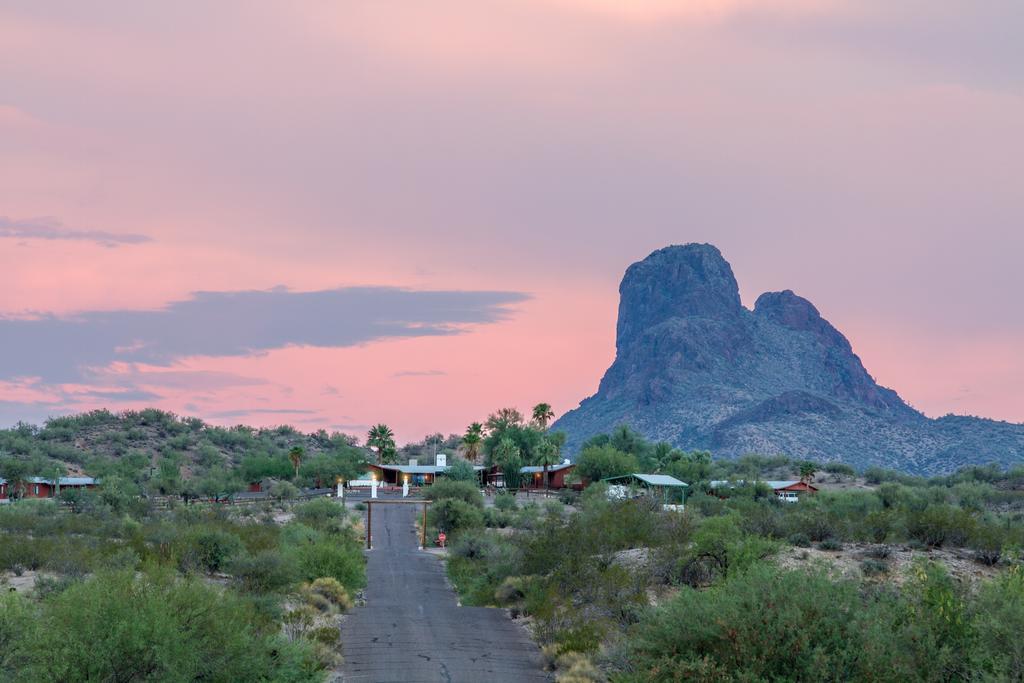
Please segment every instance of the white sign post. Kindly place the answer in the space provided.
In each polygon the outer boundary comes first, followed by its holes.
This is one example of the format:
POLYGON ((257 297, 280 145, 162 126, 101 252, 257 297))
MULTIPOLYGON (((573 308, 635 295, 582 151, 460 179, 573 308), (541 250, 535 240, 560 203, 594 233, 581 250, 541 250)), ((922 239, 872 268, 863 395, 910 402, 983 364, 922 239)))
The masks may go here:
POLYGON ((374 499, 378 498, 377 491, 377 480, 375 476, 372 480, 371 491, 371 498, 374 499))
POLYGON ((409 480, 406 476, 403 482, 403 498, 408 497, 409 493, 409 480))

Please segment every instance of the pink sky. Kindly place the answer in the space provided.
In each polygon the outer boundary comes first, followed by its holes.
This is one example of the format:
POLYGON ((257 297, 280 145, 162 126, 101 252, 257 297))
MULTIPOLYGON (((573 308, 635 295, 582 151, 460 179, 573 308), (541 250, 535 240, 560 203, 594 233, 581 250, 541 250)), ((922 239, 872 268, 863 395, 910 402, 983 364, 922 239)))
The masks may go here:
POLYGON ((931 416, 954 412, 1024 422, 1024 185, 1024 46, 1016 35, 1024 10, 1016 0, 929 2, 922 0, 441 0, 429 3, 371 0, 340 3, 64 1, 13 0, 0 6, 0 316, 6 317, 8 358, 0 363, 0 424, 93 408, 160 407, 222 423, 291 424, 363 434, 370 423, 389 422, 402 440, 458 430, 499 407, 549 401, 560 414, 591 393, 612 358, 618 281, 628 264, 669 243, 714 242, 732 264, 748 306, 761 291, 791 288, 810 299, 848 337, 875 377, 931 416), (226 332, 218 317, 184 317, 180 337, 154 345, 132 311, 175 311, 196 292, 264 291, 285 287, 251 349, 224 351, 226 332), (402 288, 414 308, 420 292, 441 292, 428 322, 410 322, 399 337, 379 330, 397 315, 370 292, 348 309, 316 308, 298 323, 287 306, 301 294, 364 286, 402 288), (14 339, 11 318, 79 322, 72 328, 40 323, 14 339), (92 348, 114 338, 95 329, 117 326, 118 349, 92 348))

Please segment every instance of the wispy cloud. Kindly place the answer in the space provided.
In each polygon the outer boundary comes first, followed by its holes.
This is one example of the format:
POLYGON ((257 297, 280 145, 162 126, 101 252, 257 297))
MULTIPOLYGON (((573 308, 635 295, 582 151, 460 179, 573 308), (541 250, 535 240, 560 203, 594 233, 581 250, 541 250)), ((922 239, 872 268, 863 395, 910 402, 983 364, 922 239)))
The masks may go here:
MULTIPOLYGON (((64 317, 50 315, 29 319, 0 318, 0 339, 4 339, 4 354, 0 355, 0 378, 38 377, 45 383, 66 383, 90 379, 112 367, 167 366, 184 358, 201 356, 224 357, 250 355, 291 346, 335 348, 353 346, 390 338, 458 335, 469 325, 499 322, 511 316, 510 306, 529 298, 521 293, 493 291, 422 291, 381 287, 359 287, 295 293, 282 287, 264 291, 202 292, 158 310, 92 311, 64 317)), ((158 371, 142 373, 141 383, 172 383, 177 379, 158 371)))
POLYGON ((397 378, 404 377, 419 377, 442 376, 447 375, 446 372, 439 370, 425 370, 419 371, 411 370, 409 371, 402 371, 394 373, 393 377, 397 378))
POLYGON ((110 247, 151 242, 152 238, 144 234, 116 233, 98 230, 78 230, 65 227, 60 221, 52 218, 39 218, 15 220, 0 215, 0 238, 10 238, 55 241, 73 241, 90 242, 101 246, 110 247))
POLYGON ((132 403, 157 401, 163 397, 159 394, 141 389, 112 390, 90 389, 91 390, 69 392, 64 395, 68 401, 100 401, 104 403, 119 403, 128 402, 132 403))
POLYGON ((240 408, 230 410, 220 411, 209 413, 209 417, 222 419, 227 418, 236 418, 257 415, 313 415, 317 414, 317 410, 307 409, 292 409, 240 408))

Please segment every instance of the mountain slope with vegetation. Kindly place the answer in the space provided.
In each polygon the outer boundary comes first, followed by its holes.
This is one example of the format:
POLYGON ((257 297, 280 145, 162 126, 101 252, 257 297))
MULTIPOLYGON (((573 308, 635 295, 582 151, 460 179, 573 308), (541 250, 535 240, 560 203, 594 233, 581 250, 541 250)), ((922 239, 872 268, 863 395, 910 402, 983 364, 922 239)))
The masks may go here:
POLYGON ((687 449, 707 449, 722 457, 734 457, 746 453, 779 454, 824 461, 839 460, 858 468, 880 466, 924 474, 948 473, 966 465, 993 462, 1006 466, 1024 460, 1024 426, 958 415, 931 420, 905 403, 895 391, 876 384, 845 337, 827 321, 809 301, 788 290, 760 295, 752 311, 742 305, 733 271, 716 247, 700 243, 663 248, 629 267, 621 283, 615 359, 596 392, 552 426, 568 435, 567 450, 574 453, 588 437, 626 423, 648 437, 687 449))
POLYGON ((289 426, 261 429, 241 425, 229 428, 217 427, 191 417, 184 418, 157 409, 116 413, 100 410, 73 416, 52 418, 41 427, 23 423, 0 432, 0 477, 15 479, 24 476, 51 476, 68 473, 110 478, 157 493, 170 495, 196 493, 211 495, 240 490, 245 484, 267 478, 287 479, 301 485, 332 486, 336 476, 351 478, 363 473, 363 464, 374 456, 369 450, 359 447, 352 436, 321 431, 306 435, 289 426))

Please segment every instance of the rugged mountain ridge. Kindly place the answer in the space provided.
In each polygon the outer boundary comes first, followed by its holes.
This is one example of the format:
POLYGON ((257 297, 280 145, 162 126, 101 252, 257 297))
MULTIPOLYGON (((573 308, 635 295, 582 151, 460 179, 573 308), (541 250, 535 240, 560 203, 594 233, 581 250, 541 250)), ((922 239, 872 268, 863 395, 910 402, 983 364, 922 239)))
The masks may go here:
POLYGON ((843 334, 823 318, 812 303, 789 290, 761 294, 751 311, 742 305, 734 272, 716 247, 703 243, 662 248, 628 268, 620 286, 615 360, 602 379, 598 391, 556 422, 553 428, 567 432, 570 453, 589 436, 626 423, 652 439, 666 440, 680 447, 709 449, 719 456, 736 456, 750 452, 842 461, 861 467, 876 465, 924 474, 946 473, 967 464, 993 462, 1008 465, 1024 461, 1024 425, 967 417, 928 418, 905 403, 895 391, 876 384, 843 334))

